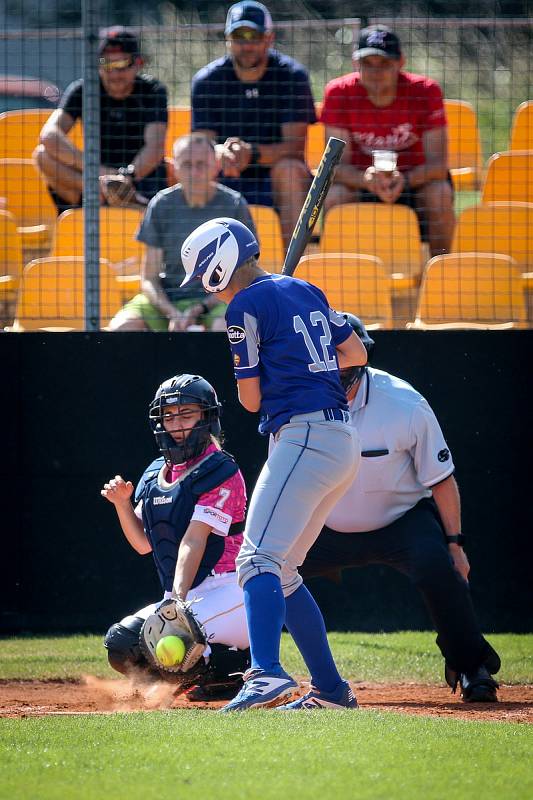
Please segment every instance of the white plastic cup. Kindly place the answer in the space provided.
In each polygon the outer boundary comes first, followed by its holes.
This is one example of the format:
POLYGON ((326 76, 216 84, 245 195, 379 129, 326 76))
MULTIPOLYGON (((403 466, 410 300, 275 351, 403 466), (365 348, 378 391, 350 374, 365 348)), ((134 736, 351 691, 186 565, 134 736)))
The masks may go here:
POLYGON ((395 171, 397 164, 397 154, 395 151, 385 150, 372 150, 373 165, 376 171, 390 173, 395 171))

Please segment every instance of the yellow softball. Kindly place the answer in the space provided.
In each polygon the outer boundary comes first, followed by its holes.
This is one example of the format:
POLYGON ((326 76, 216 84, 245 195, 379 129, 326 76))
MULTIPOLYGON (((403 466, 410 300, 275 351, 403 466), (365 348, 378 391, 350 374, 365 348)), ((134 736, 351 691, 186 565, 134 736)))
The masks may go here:
POLYGON ((156 657, 163 666, 167 667, 171 667, 181 663, 185 655, 186 651, 185 645, 182 639, 174 635, 169 635, 159 640, 156 646, 156 657))

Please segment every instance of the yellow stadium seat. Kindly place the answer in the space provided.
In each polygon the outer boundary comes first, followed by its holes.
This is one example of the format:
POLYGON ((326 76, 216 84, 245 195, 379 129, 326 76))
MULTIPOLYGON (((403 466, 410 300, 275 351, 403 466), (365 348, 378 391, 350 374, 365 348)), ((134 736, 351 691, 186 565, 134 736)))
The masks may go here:
MULTIPOLYGON (((24 109, 4 112, 0 114, 0 158, 30 159, 39 142, 40 131, 52 112, 46 109, 24 109)), ((69 137, 79 149, 83 149, 83 136, 81 123, 77 121, 73 128, 69 133, 69 137)))
POLYGON ((392 324, 391 281, 380 259, 373 256, 345 253, 319 253, 305 256, 300 260, 294 275, 315 285, 325 292, 331 307, 339 310, 351 312, 362 318, 367 326, 389 328, 392 324))
POLYGON ((172 149, 174 141, 184 135, 188 134, 191 129, 191 110, 189 106, 168 106, 168 117, 166 141, 165 155, 170 158, 173 156, 172 149))
MULTIPOLYGON (((25 267, 15 315, 14 331, 43 329, 54 330, 84 330, 85 267, 83 258, 61 257, 49 257, 32 261, 25 267)), ((100 263, 100 317, 102 328, 132 295, 122 284, 109 264, 103 258, 100 263)))
POLYGON ((254 222, 259 240, 260 250, 260 263, 265 269, 275 272, 279 272, 283 264, 284 256, 284 252, 280 221, 277 212, 271 207, 259 205, 249 205, 249 209, 254 222))
POLYGON ((407 327, 420 328, 508 328, 525 326, 527 317, 522 278, 518 264, 509 256, 490 253, 459 253, 433 257, 426 266, 420 289, 415 322, 407 327))
POLYGON ((325 146, 325 127, 322 122, 317 122, 307 127, 306 152, 306 162, 310 170, 314 172, 317 168, 320 162, 325 146))
POLYGON ((509 149, 513 151, 516 150, 533 150, 533 101, 529 100, 519 105, 515 112, 512 125, 509 149))
POLYGON ((376 256, 381 259, 387 272, 391 276, 393 292, 408 290, 417 285, 422 271, 422 248, 418 220, 414 211, 406 206, 377 203, 354 203, 335 206, 326 214, 320 242, 320 251, 327 253, 356 253, 376 256))
MULTIPOLYGON (((140 209, 102 207, 100 211, 100 256, 110 262, 118 274, 131 275, 139 274, 141 262, 145 246, 134 238, 144 214, 140 209)), ((61 214, 57 221, 54 240, 51 253, 52 256, 84 256, 84 209, 69 209, 61 214)))
MULTIPOLYGON (((315 172, 320 162, 325 146, 325 125, 319 121, 307 127, 307 132, 305 155, 305 160, 311 172, 315 172)), ((315 109, 317 120, 321 120, 320 119, 323 102, 315 102, 315 109)))
POLYGON ((45 184, 31 160, 10 158, 0 160, 0 204, 14 215, 24 249, 37 249, 49 247, 51 237, 57 214, 56 208, 45 184))
POLYGON ((488 161, 486 174, 482 192, 481 200, 483 204, 491 202, 533 202, 533 150, 529 151, 508 151, 494 154, 488 161))
POLYGON ((472 105, 466 101, 446 99, 444 103, 448 124, 448 153, 450 170, 456 190, 475 190, 480 186, 483 164, 483 159, 480 135, 476 112, 472 105))
POLYGON ((524 272, 533 270, 533 203, 512 203, 496 202, 464 209, 457 220, 452 247, 452 252, 479 252, 504 254, 512 257, 524 272))
POLYGON ((23 265, 22 241, 13 215, 5 211, 0 211, 0 301, 5 302, 15 301, 22 273, 23 265))

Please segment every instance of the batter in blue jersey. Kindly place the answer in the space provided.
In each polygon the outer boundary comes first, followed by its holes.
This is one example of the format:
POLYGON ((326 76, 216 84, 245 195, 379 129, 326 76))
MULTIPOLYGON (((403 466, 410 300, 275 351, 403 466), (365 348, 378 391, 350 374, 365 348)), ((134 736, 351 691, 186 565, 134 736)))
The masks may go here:
MULTIPOLYGON (((182 246, 182 260, 187 275, 182 285, 200 279, 206 292, 217 292, 228 305, 226 316, 240 403, 251 412, 261 411, 260 432, 273 434, 275 444, 252 493, 242 546, 237 561, 239 580, 244 592, 252 660, 242 691, 222 710, 229 711, 279 705, 298 685, 281 667, 279 653, 282 626, 286 625, 310 670, 312 704, 317 708, 357 708, 357 703, 347 682, 340 677, 328 644, 322 614, 297 571, 319 533, 326 516, 351 483, 361 455, 356 430, 348 424, 346 396, 339 379, 339 367, 365 365, 367 351, 342 316, 332 310, 320 289, 297 279, 267 273, 258 266, 259 246, 254 236, 240 221, 221 217, 198 227, 182 246)), ((303 708, 302 699, 279 707, 287 711, 303 708)))
POLYGON ((275 433, 296 414, 317 411, 326 408, 343 411, 348 408, 344 389, 340 383, 335 348, 350 337, 344 317, 329 309, 326 298, 320 289, 303 281, 279 275, 261 274, 245 289, 238 292, 227 309, 226 318, 233 357, 235 376, 238 381, 258 377, 260 386, 261 398, 261 421, 259 429, 262 434, 275 433))

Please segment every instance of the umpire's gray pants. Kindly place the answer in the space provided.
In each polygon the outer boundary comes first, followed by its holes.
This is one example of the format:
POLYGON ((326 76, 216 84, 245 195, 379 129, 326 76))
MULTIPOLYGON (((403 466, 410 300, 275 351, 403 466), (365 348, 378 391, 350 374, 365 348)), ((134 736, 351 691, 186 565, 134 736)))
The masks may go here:
POLYGON ((253 576, 267 572, 280 576, 284 595, 288 596, 298 589, 302 581, 297 569, 303 562, 308 551, 318 536, 331 509, 345 492, 357 473, 360 457, 360 446, 357 431, 349 424, 339 421, 325 421, 323 411, 293 416, 275 435, 275 446, 259 476, 250 501, 243 541, 236 563, 241 587, 253 576))

